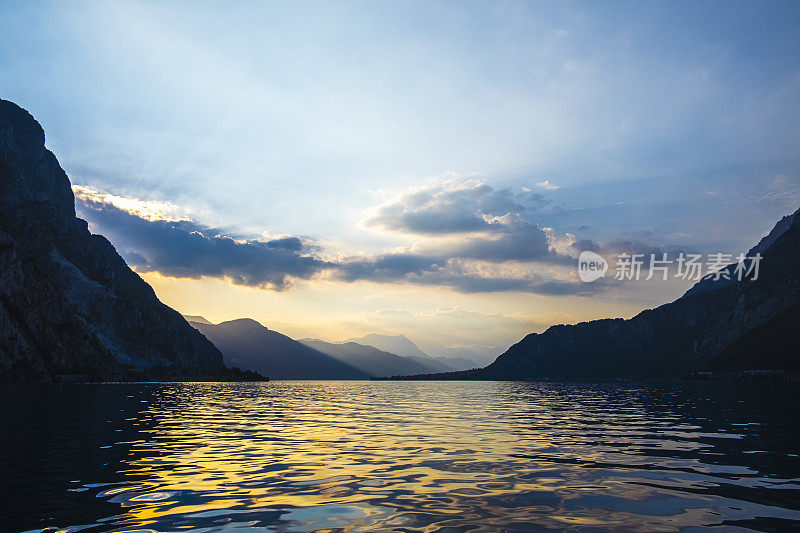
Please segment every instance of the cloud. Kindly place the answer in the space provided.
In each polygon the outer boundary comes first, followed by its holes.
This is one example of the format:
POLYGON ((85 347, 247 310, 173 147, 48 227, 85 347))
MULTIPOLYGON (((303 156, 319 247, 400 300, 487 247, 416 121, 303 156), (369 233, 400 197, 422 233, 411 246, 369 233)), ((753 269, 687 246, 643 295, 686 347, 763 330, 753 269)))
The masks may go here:
POLYGON ((493 329, 499 326, 524 326, 530 328, 540 324, 536 316, 523 313, 487 313, 460 306, 440 306, 433 310, 413 313, 403 309, 380 309, 369 314, 368 319, 373 322, 390 324, 399 327, 406 325, 411 326, 421 322, 429 324, 435 322, 447 327, 455 327, 468 325, 470 329, 493 329))
POLYGON ((363 226, 419 236, 421 240, 413 246, 413 253, 427 257, 475 259, 492 262, 519 261, 558 261, 562 259, 552 250, 547 233, 527 219, 527 212, 543 207, 548 202, 539 194, 517 194, 508 188, 496 189, 480 180, 461 180, 451 179, 438 183, 412 188, 395 198, 369 211, 363 226))
POLYGON ((190 220, 190 215, 187 210, 170 202, 146 200, 125 196, 121 196, 99 191, 91 187, 78 185, 71 185, 76 200, 97 204, 106 204, 135 215, 146 220, 154 221, 158 220, 175 222, 190 220))
POLYGON ((549 180, 545 179, 544 181, 537 183, 537 186, 543 189, 550 191, 559 190, 560 186, 552 183, 551 184, 549 180))
POLYGON ((399 319, 402 320, 413 320, 414 315, 403 309, 380 309, 382 310, 375 311, 369 314, 369 319, 378 321, 385 320, 395 321, 399 319))
POLYGON ((583 285, 570 273, 574 268, 574 259, 551 245, 555 241, 551 230, 544 231, 513 209, 525 210, 510 190, 498 191, 479 181, 458 182, 452 181, 415 190, 375 210, 375 224, 390 227, 431 231, 412 246, 383 253, 356 255, 340 252, 337 259, 323 257, 323 250, 316 243, 293 236, 257 239, 236 239, 215 228, 201 225, 191 220, 176 205, 120 197, 81 187, 76 187, 76 205, 79 212, 91 225, 92 229, 106 235, 121 251, 126 260, 140 272, 155 271, 170 277, 197 278, 208 276, 228 279, 237 284, 276 290, 285 290, 297 279, 321 278, 344 282, 402 283, 443 287, 466 293, 518 291, 545 294, 591 294, 603 289, 602 284, 583 285), (438 218, 453 231, 446 233, 434 221, 438 218), (461 208, 472 214, 460 218, 456 212, 461 208))
POLYGON ((383 283, 409 283, 419 285, 446 287, 466 293, 509 292, 523 292, 552 295, 590 295, 606 289, 605 283, 586 284, 579 282, 577 276, 563 276, 559 278, 551 271, 539 273, 535 267, 523 262, 508 262, 502 265, 495 263, 468 259, 422 256, 402 252, 371 257, 347 258, 340 261, 331 273, 333 279, 349 282, 368 281, 383 283))
MULTIPOLYGON (((426 322, 435 321, 449 327, 468 326, 471 330, 478 329, 493 329, 501 326, 508 327, 520 327, 526 330, 539 330, 555 323, 577 323, 578 317, 565 312, 529 313, 525 312, 501 313, 483 312, 461 306, 440 306, 432 311, 421 311, 412 315, 402 310, 402 312, 416 320, 426 322)), ((387 314, 385 309, 371 314, 372 318, 389 318, 393 315, 387 314)))
POLYGON ((99 230, 115 244, 129 263, 141 272, 155 271, 170 277, 199 278, 205 276, 225 278, 236 284, 279 290, 283 290, 291 286, 293 278, 308 279, 331 267, 330 263, 310 255, 298 237, 285 237, 268 240, 240 240, 222 234, 219 230, 198 225, 191 221, 167 218, 157 209, 148 210, 146 219, 136 202, 120 202, 108 197, 90 194, 80 191, 76 196, 76 206, 80 215, 86 219, 94 230, 99 230))
POLYGON ((562 260, 551 248, 548 235, 536 225, 529 222, 519 214, 510 213, 501 217, 496 217, 487 221, 487 225, 491 227, 492 233, 472 236, 459 236, 443 239, 424 241, 416 244, 414 249, 420 252, 429 253, 436 251, 444 257, 475 259, 491 262, 522 261, 537 261, 558 262, 562 260))
POLYGON ((511 213, 520 213, 526 208, 515 200, 515 194, 509 189, 495 189, 480 180, 463 180, 452 179, 435 184, 410 189, 396 198, 371 210, 368 216, 362 223, 367 227, 378 228, 392 231, 422 235, 434 235, 485 232, 496 232, 499 227, 495 220, 511 213))

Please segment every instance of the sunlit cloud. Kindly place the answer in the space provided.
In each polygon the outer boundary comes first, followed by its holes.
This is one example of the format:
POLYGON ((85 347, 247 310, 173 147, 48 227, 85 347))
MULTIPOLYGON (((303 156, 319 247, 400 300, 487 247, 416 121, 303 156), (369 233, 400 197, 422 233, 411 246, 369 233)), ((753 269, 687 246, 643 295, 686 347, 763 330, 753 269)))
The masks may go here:
POLYGON ((72 184, 72 189, 77 201, 82 203, 99 205, 106 204, 148 221, 161 221, 174 222, 191 220, 190 212, 184 208, 173 203, 164 201, 144 200, 136 198, 116 195, 106 192, 101 192, 92 187, 72 184))
POLYGON ((237 284, 276 290, 284 290, 290 287, 295 279, 310 279, 333 265, 309 253, 313 250, 297 237, 283 237, 267 240, 233 238, 214 228, 203 226, 187 219, 168 217, 152 203, 109 195, 81 191, 76 196, 77 213, 88 221, 92 230, 100 232, 115 244, 130 265, 140 272, 158 272, 167 276, 189 278, 218 277, 227 279, 237 284))

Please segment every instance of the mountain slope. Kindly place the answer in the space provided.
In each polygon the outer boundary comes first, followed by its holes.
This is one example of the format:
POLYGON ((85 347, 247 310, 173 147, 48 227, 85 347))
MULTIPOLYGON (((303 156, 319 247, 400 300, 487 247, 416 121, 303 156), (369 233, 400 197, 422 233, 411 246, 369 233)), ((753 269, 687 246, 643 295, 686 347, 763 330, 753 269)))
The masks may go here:
POLYGON ((76 217, 70 181, 54 156, 44 145, 44 131, 30 114, 12 102, 0 100, 0 379, 52 380, 64 375, 120 376, 131 370, 163 369, 176 374, 197 375, 224 371, 222 355, 212 344, 195 330, 175 311, 160 302, 150 286, 128 267, 107 239, 89 232, 86 222, 76 217))
POLYGON ((641 313, 631 319, 605 319, 571 325, 552 326, 542 334, 530 334, 497 358, 495 362, 480 370, 418 377, 428 379, 492 379, 672 377, 699 370, 774 369, 797 369, 800 353, 796 338, 800 324, 800 217, 797 213, 778 223, 775 230, 752 250, 763 253, 758 280, 728 281, 702 280, 676 301, 641 313))
POLYGON ((370 377, 368 373, 303 344, 275 331, 270 330, 252 319, 239 319, 216 324, 190 323, 215 345, 223 353, 227 364, 268 375, 273 379, 365 379, 370 377))
POLYGON ((494 361, 504 350, 497 347, 476 346, 466 347, 447 347, 439 349, 437 356, 443 357, 447 359, 454 358, 463 360, 472 363, 472 367, 482 367, 487 365, 494 361))
POLYGON ((212 324, 212 322, 211 322, 202 316, 194 315, 182 315, 189 323, 194 322, 202 324, 212 324))
POLYGON ((481 367, 471 359, 460 357, 434 357, 435 360, 441 364, 453 370, 462 370, 475 369, 481 367))
POLYGON ((406 337, 402 335, 393 336, 376 334, 372 333, 359 338, 354 338, 348 339, 344 342, 354 342, 359 344, 371 346, 383 351, 406 357, 430 358, 430 356, 418 348, 416 344, 406 337))
POLYGON ((704 369, 715 371, 731 371, 775 369, 779 370, 800 371, 800 303, 798 303, 783 311, 765 323, 749 330, 736 341, 710 358, 704 369))
POLYGON ((351 342, 346 342, 341 344, 331 343, 316 339, 300 339, 300 342, 312 348, 329 355, 345 363, 360 369, 371 376, 376 377, 399 376, 435 372, 441 368, 437 364, 425 365, 421 360, 402 356, 380 350, 374 347, 351 342))

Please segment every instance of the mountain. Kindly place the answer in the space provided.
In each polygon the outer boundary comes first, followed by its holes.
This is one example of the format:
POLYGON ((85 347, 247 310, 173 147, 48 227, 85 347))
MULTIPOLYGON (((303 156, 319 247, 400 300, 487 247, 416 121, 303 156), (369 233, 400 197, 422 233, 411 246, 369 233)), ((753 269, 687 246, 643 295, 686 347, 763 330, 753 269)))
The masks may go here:
MULTIPOLYGON (((502 379, 660 377, 677 377, 698 371, 783 370, 796 371, 800 370, 800 244, 800 217, 797 211, 780 222, 748 255, 758 252, 762 255, 757 279, 731 280, 704 278, 677 300, 654 309, 646 310, 631 319, 605 319, 571 325, 555 325, 540 334, 530 334, 497 358, 492 364, 480 370, 414 377, 420 379, 502 379)), ((729 265, 726 270, 732 274, 736 265, 729 265)))
POLYGON ((458 371, 462 370, 475 369, 481 366, 472 360, 461 357, 448 357, 440 356, 438 357, 432 357, 439 363, 453 370, 458 371))
POLYGON ((737 371, 767 369, 800 370, 800 334, 800 304, 795 304, 760 326, 750 329, 735 342, 711 357, 703 370, 716 371, 737 371), (758 354, 755 361, 754 354, 758 354))
POLYGON ((486 366, 495 360, 501 354, 507 349, 499 346, 471 346, 469 347, 455 347, 439 349, 436 355, 454 358, 461 358, 478 363, 478 366, 486 366))
POLYGON ((378 349, 374 347, 360 344, 354 342, 336 343, 331 343, 316 339, 299 339, 301 343, 326 354, 352 366, 360 369, 369 375, 375 377, 399 376, 435 372, 440 371, 441 366, 435 363, 428 365, 423 362, 425 358, 414 358, 401 356, 378 349))
POLYGON ((409 358, 418 364, 428 368, 433 372, 451 372, 456 369, 447 364, 441 359, 432 357, 421 350, 418 346, 405 336, 401 335, 394 336, 375 334, 369 334, 362 337, 349 339, 344 342, 353 342, 373 347, 383 351, 409 358))
POLYGON ((213 323, 201 316, 193 315, 181 315, 189 322, 194 322, 196 323, 209 325, 213 323))
POLYGON ((44 130, 29 113, 12 102, 0 99, 0 380, 53 380, 81 376, 103 379, 124 378, 140 371, 149 375, 198 376, 225 373, 222 354, 178 313, 160 302, 151 287, 128 267, 107 239, 90 233, 86 222, 76 217, 71 183, 53 154, 46 148, 44 130))
POLYGON ((359 338, 351 338, 344 342, 353 342, 374 347, 380 350, 402 356, 407 357, 430 358, 430 356, 418 348, 416 344, 406 337, 402 335, 393 336, 376 334, 372 333, 359 338))
POLYGON ((368 373, 279 333, 268 329, 254 320, 245 318, 214 324, 191 322, 193 326, 216 346, 223 354, 227 364, 268 375, 273 379, 366 379, 370 377, 368 373))

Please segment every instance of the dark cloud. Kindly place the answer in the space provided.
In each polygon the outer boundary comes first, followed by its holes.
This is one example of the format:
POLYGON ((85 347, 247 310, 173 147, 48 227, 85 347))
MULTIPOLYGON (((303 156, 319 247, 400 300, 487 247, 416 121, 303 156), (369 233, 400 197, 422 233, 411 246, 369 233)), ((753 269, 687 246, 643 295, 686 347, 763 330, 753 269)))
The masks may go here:
POLYGON ((465 182, 448 181, 435 185, 422 188, 402 195, 396 199, 379 207, 364 222, 366 226, 381 228, 394 231, 424 235, 433 235, 484 232, 496 232, 500 226, 491 220, 512 213, 522 213, 526 207, 517 202, 514 193, 508 189, 495 189, 484 183, 475 181, 465 182))
POLYGON ((550 200, 546 198, 543 194, 537 193, 530 193, 527 198, 527 200, 533 208, 540 209, 544 208, 550 204, 550 200))
POLYGON ((547 200, 539 193, 518 195, 507 189, 496 189, 480 181, 458 181, 452 180, 412 191, 380 206, 364 221, 365 225, 398 232, 415 234, 435 238, 419 243, 417 247, 424 254, 448 258, 465 258, 498 263, 509 261, 559 261, 563 259, 551 251, 548 237, 544 231, 525 217, 527 210, 547 205, 547 200))
POLYGON ((640 240, 616 240, 602 243, 586 239, 579 239, 570 246, 580 252, 588 250, 604 255, 635 254, 642 254, 646 256, 653 254, 660 256, 664 253, 675 254, 682 250, 677 247, 645 242, 640 240))
POLYGON ((446 259, 409 253, 396 253, 392 254, 385 254, 374 257, 354 258, 342 260, 337 266, 337 270, 334 275, 337 279, 350 282, 360 280, 364 280, 388 282, 408 279, 413 276, 423 276, 440 270, 446 266, 446 259))
POLYGON ((449 287, 464 293, 507 292, 524 292, 553 295, 591 295, 606 289, 605 284, 601 282, 587 284, 579 282, 547 280, 537 275, 514 277, 490 277, 479 275, 472 270, 464 267, 465 260, 451 259, 406 253, 387 254, 372 258, 359 258, 340 262, 333 272, 334 279, 349 282, 364 280, 379 282, 401 282, 421 285, 449 287))
POLYGON ((203 276, 224 277, 237 284, 283 290, 291 284, 291 278, 307 279, 333 265, 305 253, 302 241, 294 236, 267 241, 253 240, 238 240, 221 234, 218 230, 200 226, 188 221, 147 220, 107 203, 79 197, 75 201, 79 213, 118 247, 128 262, 140 271, 155 271, 171 277, 199 278, 203 276))
POLYGON ((495 223, 495 232, 487 236, 472 237, 444 243, 430 244, 424 244, 419 247, 425 249, 436 247, 442 255, 448 257, 474 259, 497 263, 511 261, 541 261, 558 262, 561 258, 550 249, 550 242, 544 231, 519 216, 507 216, 495 223))
POLYGON ((299 238, 295 237, 287 237, 285 238, 276 239, 272 240, 266 242, 267 246, 274 248, 279 248, 299 252, 303 250, 303 246, 302 242, 299 238))

